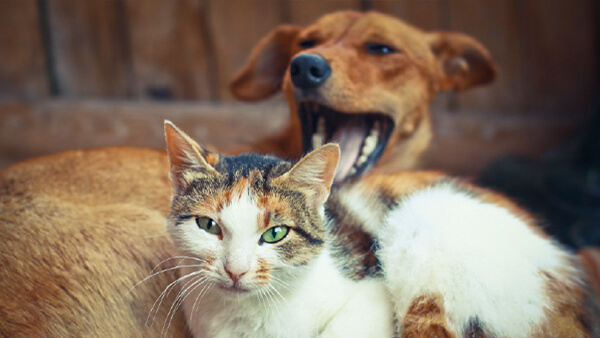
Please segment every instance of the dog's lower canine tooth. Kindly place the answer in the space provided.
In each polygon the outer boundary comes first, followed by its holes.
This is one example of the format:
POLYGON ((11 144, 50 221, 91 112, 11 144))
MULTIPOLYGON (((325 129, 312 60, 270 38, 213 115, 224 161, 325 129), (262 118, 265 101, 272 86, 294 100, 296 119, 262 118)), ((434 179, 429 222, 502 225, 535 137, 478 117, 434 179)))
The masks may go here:
POLYGON ((312 135, 312 143, 313 149, 315 149, 319 147, 323 144, 323 140, 324 138, 323 134, 319 133, 316 133, 312 135))

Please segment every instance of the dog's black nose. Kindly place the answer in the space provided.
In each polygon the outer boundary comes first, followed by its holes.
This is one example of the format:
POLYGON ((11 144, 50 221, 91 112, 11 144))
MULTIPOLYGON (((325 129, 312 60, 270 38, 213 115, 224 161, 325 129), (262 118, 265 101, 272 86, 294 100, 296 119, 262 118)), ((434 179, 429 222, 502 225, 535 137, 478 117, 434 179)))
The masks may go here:
POLYGON ((323 83, 328 78, 331 73, 331 69, 329 63, 324 58, 319 55, 313 54, 302 54, 293 59, 290 65, 290 73, 292 82, 296 88, 307 89, 316 87, 323 83))

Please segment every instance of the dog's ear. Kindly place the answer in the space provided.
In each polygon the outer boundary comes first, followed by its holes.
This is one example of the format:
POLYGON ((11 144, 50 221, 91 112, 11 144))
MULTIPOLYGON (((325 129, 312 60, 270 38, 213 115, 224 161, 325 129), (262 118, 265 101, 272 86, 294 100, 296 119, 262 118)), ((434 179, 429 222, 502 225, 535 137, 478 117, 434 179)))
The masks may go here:
POLYGON ((292 44, 302 28, 298 26, 290 25, 281 25, 262 38, 258 44, 253 50, 246 64, 233 79, 230 85, 230 89, 233 95, 239 99, 244 100, 253 101, 266 98, 281 90, 284 75, 292 56, 291 54, 292 44))
POLYGON ((491 82, 495 77, 497 72, 497 68, 486 48, 484 47, 474 39, 466 35, 458 33, 440 32, 429 33, 430 45, 438 61, 440 69, 439 85, 441 90, 447 90, 452 89, 460 91, 479 85, 485 84, 491 82))

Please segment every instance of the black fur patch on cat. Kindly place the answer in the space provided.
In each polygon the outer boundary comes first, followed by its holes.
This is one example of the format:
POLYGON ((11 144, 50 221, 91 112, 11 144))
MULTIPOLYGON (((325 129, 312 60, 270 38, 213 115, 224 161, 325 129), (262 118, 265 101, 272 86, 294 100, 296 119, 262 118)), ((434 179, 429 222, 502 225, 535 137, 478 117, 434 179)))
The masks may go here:
POLYGON ((291 167, 290 163, 273 156, 265 156, 254 154, 244 154, 237 156, 221 156, 214 168, 221 173, 227 173, 229 177, 233 178, 237 177, 242 178, 247 178, 252 170, 261 172, 263 177, 276 177, 286 172, 291 167), (275 171, 275 175, 273 175, 273 171, 275 171))
POLYGON ((464 336, 466 338, 481 338, 488 337, 487 333, 486 335, 484 328, 476 316, 475 318, 471 318, 467 327, 465 331, 464 336))

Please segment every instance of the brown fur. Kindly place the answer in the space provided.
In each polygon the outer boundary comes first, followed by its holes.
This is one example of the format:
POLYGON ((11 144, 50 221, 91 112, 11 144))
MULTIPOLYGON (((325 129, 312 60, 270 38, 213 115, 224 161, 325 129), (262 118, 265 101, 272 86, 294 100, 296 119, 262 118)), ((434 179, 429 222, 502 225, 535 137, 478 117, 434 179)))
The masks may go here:
MULTIPOLYGON (((583 303, 586 297, 591 296, 579 285, 566 285, 560 282, 553 276, 546 272, 539 272, 547 278, 546 286, 548 295, 552 300, 554 311, 548 311, 548 321, 533 335, 537 337, 546 337, 550 336, 559 337, 589 337, 592 326, 590 315, 591 314, 581 311, 581 303, 583 303), (575 299, 580 301, 579 305, 574 302, 575 299)), ((563 273, 570 273, 568 270, 563 273)))
MULTIPOLYGON (((173 279, 172 273, 164 273, 151 278, 127 293, 136 283, 148 276, 157 264, 173 255, 171 240, 163 233, 171 190, 167 175, 168 165, 165 154, 149 150, 126 148, 109 148, 100 150, 70 152, 33 160, 12 166, 0 172, 0 262, 2 266, 0 282, 0 334, 7 336, 101 336, 154 337, 159 336, 176 292, 171 293, 163 303, 153 324, 146 328, 144 324, 155 300, 173 279)), ((548 322, 539 332, 578 333, 585 337, 588 321, 581 307, 585 295, 580 287, 563 285, 549 277, 548 293, 557 305, 558 312, 550 312, 548 322)), ((384 192, 380 197, 393 201, 442 179, 443 174, 432 172, 407 172, 390 175, 374 174, 363 178, 359 183, 384 192)), ((409 332, 451 332, 437 315, 433 312, 426 318, 411 317, 404 324, 409 332)), ((176 316, 171 327, 173 337, 185 336, 185 325, 182 316, 176 316)), ((507 203, 502 196, 489 194, 485 197, 491 201, 496 196, 499 204, 507 203)), ((167 269, 179 263, 175 259, 160 266, 167 269)), ((266 198, 262 203, 280 203, 266 198)), ((486 329, 473 326, 474 332, 486 329)))
MULTIPOLYGON (((11 337, 67 336, 140 337, 159 337, 170 307, 160 306, 155 320, 145 324, 153 303, 172 280, 172 273, 162 273, 132 289, 135 284, 147 277, 155 266, 172 255, 172 245, 164 230, 169 201, 168 163, 163 153, 150 150, 127 148, 110 148, 101 150, 73 152, 35 159, 8 167, 0 172, 0 305, 0 336, 11 337)), ((175 319, 177 325, 172 325, 170 335, 182 337, 186 332, 179 314, 175 319)), ((159 268, 165 269, 176 265, 177 260, 164 262, 159 268)), ((166 304, 172 304, 176 291, 165 299, 166 304)))
POLYGON ((261 100, 283 88, 290 108, 290 125, 278 135, 264 139, 250 147, 264 153, 272 153, 286 157, 299 157, 302 153, 298 104, 287 66, 292 58, 302 53, 321 55, 331 64, 332 74, 317 90, 310 99, 340 112, 352 113, 377 112, 390 116, 396 124, 385 151, 376 166, 380 171, 391 172, 414 167, 431 139, 431 125, 428 105, 439 91, 452 89, 460 91, 492 81, 497 70, 486 49, 473 39, 463 34, 444 32, 426 33, 391 16, 375 12, 362 13, 350 11, 343 11, 324 16, 306 28, 284 25, 278 27, 260 41, 252 53, 247 63, 231 83, 231 90, 238 98, 246 100, 261 100), (370 55, 363 45, 370 42, 385 43, 395 46, 400 52, 388 55, 370 55), (304 39, 312 39, 318 42, 314 48, 303 49, 297 44, 304 39))
MULTIPOLYGON (((157 311, 156 319, 144 326, 155 300, 174 278, 169 272, 159 274, 130 290, 134 285, 148 276, 156 265, 174 255, 171 241, 164 232, 171 191, 168 175, 169 165, 164 153, 150 150, 127 148, 107 148, 98 150, 69 152, 19 163, 0 171, 0 335, 9 337, 26 336, 159 337, 176 293, 170 293, 157 311)), ((344 78, 333 80, 326 94, 328 103, 346 111, 381 109, 392 115, 398 124, 389 148, 380 161, 379 169, 391 170, 412 165, 430 138, 427 104, 437 91, 453 87, 460 90, 490 80, 490 71, 466 72, 462 64, 456 70, 445 61, 458 51, 478 50, 484 65, 493 68, 484 49, 471 39, 454 34, 424 33, 393 18, 376 13, 362 14, 343 12, 326 17, 307 30, 289 26, 278 29, 261 43, 251 58, 252 69, 246 69, 238 79, 254 79, 253 74, 266 67, 276 73, 273 81, 281 80, 281 69, 285 70, 290 57, 296 53, 280 46, 290 46, 301 32, 315 34, 331 28, 334 37, 336 27, 350 20, 363 24, 368 32, 390 27, 406 51, 405 66, 383 65, 380 71, 375 65, 353 59, 353 51, 345 53, 332 43, 318 47, 319 53, 340 59, 332 64, 349 69, 344 78), (389 102, 378 101, 367 95, 353 101, 342 99, 361 92, 372 92, 389 95, 389 102), (260 55, 267 48, 275 51, 274 63, 260 64, 260 55), (406 98, 395 91, 404 84, 409 87, 406 98)), ((579 307, 571 305, 583 297, 581 289, 557 284, 549 280, 548 289, 561 309, 558 313, 551 313, 546 329, 561 333, 585 330, 587 321, 579 307)), ((442 173, 419 173, 373 174, 362 179, 365 185, 381 190, 390 201, 441 179, 442 173)), ((293 119, 286 136, 268 140, 255 146, 260 150, 275 151, 288 157, 300 155, 295 107, 290 100, 293 119)), ((402 323, 411 332, 448 333, 438 311, 420 312, 419 302, 414 305, 413 316, 402 323), (416 326, 419 312, 424 314, 423 320, 432 325, 416 326)), ((267 82, 267 88, 246 87, 246 98, 261 98, 277 90, 279 86, 267 82)), ((182 315, 176 314, 168 336, 181 337, 187 335, 182 315)), ((340 46, 351 42, 356 36, 338 36, 340 46)), ((218 155, 207 153, 206 158, 211 166, 217 163, 218 155)), ((161 270, 174 266, 179 262, 172 260, 161 264, 161 270)), ((501 196, 490 195, 489 199, 505 203, 501 196)), ((290 86, 286 78, 284 86, 289 93, 290 86)), ((240 80, 235 90, 245 87, 240 80)), ((508 208, 519 213, 525 213, 515 207, 508 208)))
POLYGON ((447 329, 448 325, 445 315, 442 302, 440 297, 430 296, 426 297, 422 296, 414 300, 407 312, 402 323, 402 333, 401 337, 426 337, 449 338, 454 338, 454 335, 450 333, 451 331, 447 329))

